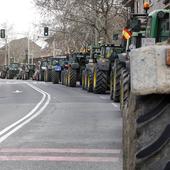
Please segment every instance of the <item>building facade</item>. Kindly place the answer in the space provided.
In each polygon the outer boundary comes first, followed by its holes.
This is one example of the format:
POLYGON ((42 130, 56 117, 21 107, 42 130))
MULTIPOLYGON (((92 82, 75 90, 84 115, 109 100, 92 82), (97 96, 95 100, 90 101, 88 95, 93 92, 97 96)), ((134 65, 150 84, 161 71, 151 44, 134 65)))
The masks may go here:
POLYGON ((28 62, 28 58, 30 59, 29 62, 32 62, 33 58, 39 58, 41 55, 41 47, 39 46, 35 43, 27 38, 23 38, 19 39, 13 40, 6 45, 1 48, 0 49, 0 65, 3 65, 7 63, 9 64, 11 62, 26 63, 28 62))

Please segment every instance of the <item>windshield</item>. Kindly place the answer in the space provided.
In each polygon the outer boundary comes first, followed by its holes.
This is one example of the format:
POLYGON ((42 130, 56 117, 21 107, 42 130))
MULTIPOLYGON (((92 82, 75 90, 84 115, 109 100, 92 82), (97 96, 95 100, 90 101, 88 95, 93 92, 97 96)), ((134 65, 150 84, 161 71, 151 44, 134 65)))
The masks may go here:
POLYGON ((163 19, 158 19, 158 31, 157 42, 161 42, 167 40, 169 37, 170 39, 170 17, 168 13, 166 14, 165 15, 163 19))
POLYGON ((67 62, 67 58, 56 58, 52 60, 52 66, 55 66, 57 64, 63 65, 66 60, 67 62))
POLYGON ((42 67, 46 67, 47 65, 47 61, 43 61, 42 63, 41 61, 41 65, 42 67))
POLYGON ((11 68, 18 68, 19 66, 19 64, 17 63, 13 63, 8 66, 11 68))
POLYGON ((152 25, 152 17, 150 16, 147 21, 146 32, 146 37, 151 37, 152 25))

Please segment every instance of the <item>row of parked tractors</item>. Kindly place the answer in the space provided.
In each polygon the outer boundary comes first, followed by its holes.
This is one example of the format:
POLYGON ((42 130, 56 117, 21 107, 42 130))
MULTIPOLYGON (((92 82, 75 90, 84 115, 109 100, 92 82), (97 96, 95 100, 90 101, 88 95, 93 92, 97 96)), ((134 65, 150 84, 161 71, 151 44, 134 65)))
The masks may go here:
POLYGON ((31 64, 24 64, 14 63, 10 63, 12 64, 2 66, 0 70, 0 78, 5 79, 5 78, 10 79, 14 79, 14 78, 18 79, 27 80, 33 77, 33 76, 35 72, 35 65, 31 64))
MULTIPOLYGON (((123 121, 123 170, 170 170, 170 145, 169 141, 170 131, 170 61, 170 29, 169 25, 170 19, 170 10, 159 9, 148 14, 149 3, 145 3, 145 7, 146 13, 142 14, 132 14, 131 18, 123 32, 126 39, 125 44, 120 46, 112 44, 105 44, 91 47, 90 49, 83 53, 73 53, 69 55, 53 57, 39 61, 35 67, 35 71, 32 77, 34 80, 49 81, 71 87, 76 87, 78 80, 83 90, 100 94, 110 92, 110 98, 116 102, 120 102, 120 108, 122 113, 123 121)), ((1 77, 5 73, 5 77, 9 78, 13 78, 13 72, 17 72, 16 70, 15 63, 8 67, 5 72, 1 72, 1 77)), ((17 78, 22 73, 21 75, 25 75, 23 71, 18 71, 17 78)))
POLYGON ((39 69, 36 70, 33 76, 33 79, 36 80, 48 82, 52 82, 55 84, 61 83, 63 85, 71 87, 76 87, 78 81, 80 85, 84 91, 85 90, 89 92, 93 92, 97 94, 102 94, 110 92, 110 98, 116 102, 119 102, 120 96, 120 80, 122 68, 118 56, 122 54, 126 50, 121 46, 117 46, 113 44, 106 44, 98 46, 91 46, 90 49, 83 53, 73 53, 69 55, 65 56, 61 56, 53 57, 43 60, 39 62, 39 69))
POLYGON ((170 70, 170 29, 169 25, 170 19, 170 10, 156 10, 148 14, 147 10, 149 6, 145 3, 146 9, 145 7, 146 13, 142 14, 132 14, 131 19, 124 30, 124 36, 126 39, 124 46, 117 46, 113 44, 105 44, 98 46, 92 46, 87 53, 73 53, 66 59, 66 63, 60 66, 58 65, 51 71, 45 67, 43 77, 45 81, 50 80, 50 74, 54 84, 60 82, 66 86, 75 87, 79 80, 82 89, 99 94, 105 93, 110 91, 110 98, 116 102, 120 102, 120 107, 123 119, 123 170, 158 170, 162 169, 166 170, 170 170, 170 145, 169 141, 170 131, 170 113, 169 115, 170 105, 169 103, 170 99, 170 80, 169 76, 170 70))

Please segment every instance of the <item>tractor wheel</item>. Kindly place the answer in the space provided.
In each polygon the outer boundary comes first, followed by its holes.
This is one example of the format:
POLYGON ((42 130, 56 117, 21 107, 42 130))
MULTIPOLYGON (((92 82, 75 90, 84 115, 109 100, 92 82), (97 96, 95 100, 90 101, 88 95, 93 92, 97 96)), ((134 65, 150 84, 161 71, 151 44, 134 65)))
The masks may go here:
POLYGON ((126 170, 169 170, 170 168, 170 126, 170 95, 163 95, 155 94, 143 96, 135 96, 132 94, 130 94, 129 101, 127 106, 125 106, 126 110, 123 115, 123 169, 126 170))
POLYGON ((44 73, 44 81, 47 82, 47 70, 45 70, 44 73))
POLYGON ((120 82, 120 108, 121 112, 123 112, 125 105, 128 101, 129 94, 130 90, 130 83, 129 74, 126 69, 122 69, 121 73, 120 82))
POLYGON ((44 79, 46 78, 44 77, 45 71, 40 71, 40 73, 39 80, 42 81, 46 81, 44 79))
POLYGON ((110 78, 110 99, 113 100, 113 84, 114 76, 113 78, 114 73, 113 75, 113 69, 111 69, 110 78))
POLYGON ((115 60, 114 66, 112 70, 112 78, 113 76, 112 83, 113 83, 112 85, 113 89, 112 87, 112 92, 111 97, 112 97, 114 102, 119 102, 120 100, 120 80, 122 65, 119 60, 115 60))
POLYGON ((66 70, 64 74, 64 85, 67 86, 68 86, 68 70, 66 70))
POLYGON ((52 83, 54 84, 58 84, 59 82, 59 72, 57 72, 54 70, 52 70, 52 83))
POLYGON ((50 82, 52 82, 52 70, 47 70, 48 77, 47 81, 50 82))
POLYGON ((64 85, 64 82, 65 70, 62 70, 61 73, 61 84, 64 85))
POLYGON ((68 72, 68 86, 71 87, 76 87, 76 84, 77 74, 76 70, 72 69, 73 68, 69 67, 68 72))
POLYGON ((93 92, 97 94, 104 94, 106 91, 108 86, 107 81, 107 72, 99 70, 98 66, 97 65, 94 69, 93 76, 93 92))
POLYGON ((93 92, 93 74, 91 70, 89 70, 87 76, 87 91, 89 92, 93 92))
POLYGON ((28 73, 25 73, 25 80, 28 80, 28 73))
POLYGON ((13 79, 13 74, 11 73, 9 73, 8 76, 9 79, 13 79))
POLYGON ((82 73, 82 78, 81 83, 82 81, 82 86, 81 86, 84 91, 85 89, 85 74, 86 70, 83 70, 82 73))

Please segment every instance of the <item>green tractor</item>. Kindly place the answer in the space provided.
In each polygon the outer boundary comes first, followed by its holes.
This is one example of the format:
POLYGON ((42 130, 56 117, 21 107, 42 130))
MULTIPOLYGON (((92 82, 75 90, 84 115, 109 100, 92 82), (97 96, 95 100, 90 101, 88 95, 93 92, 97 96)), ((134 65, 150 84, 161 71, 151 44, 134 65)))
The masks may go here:
MULTIPOLYGON (((170 66, 170 10, 156 10, 145 16, 147 23, 145 27, 145 38, 142 38, 140 33, 137 38, 141 38, 141 43, 142 47, 140 48, 130 50, 124 60, 124 66, 122 69, 120 79, 120 102, 123 118, 123 170, 159 170, 163 169, 166 170, 170 169, 170 113, 170 78, 169 80, 170 66)), ((142 26, 140 24, 133 27, 128 27, 133 31, 138 33, 143 30, 142 26)), ((137 19, 140 15, 133 15, 132 22, 134 26, 133 21, 137 19)))
POLYGON ((38 66, 39 64, 38 71, 38 76, 37 76, 39 81, 44 81, 45 77, 44 78, 44 73, 46 69, 47 65, 47 61, 45 58, 44 60, 38 61, 38 66))
POLYGON ((82 73, 82 88, 83 90, 87 90, 88 92, 92 92, 93 90, 93 72, 94 62, 95 64, 97 59, 100 55, 100 46, 91 46, 90 51, 90 58, 88 62, 85 67, 85 68, 82 73))
POLYGON ((76 84, 79 80, 80 84, 81 85, 82 85, 82 81, 81 76, 82 78, 82 73, 88 60, 90 57, 89 58, 89 54, 88 52, 86 53, 74 53, 69 56, 69 59, 68 64, 62 72, 61 74, 62 84, 63 84, 70 87, 76 87, 76 84))
POLYGON ((111 69, 118 54, 123 52, 124 50, 121 46, 117 46, 113 44, 107 44, 93 49, 92 47, 92 53, 91 57, 92 57, 88 64, 86 65, 86 69, 85 69, 83 78, 85 83, 85 89, 87 89, 87 91, 92 92, 99 94, 103 94, 106 93, 107 90, 109 90, 110 82, 110 77, 111 69), (85 76, 85 80, 84 78, 85 76))
POLYGON ((1 78, 4 79, 5 79, 7 74, 8 68, 8 66, 7 65, 3 65, 2 67, 1 74, 1 78))
POLYGON ((45 66, 44 73, 44 81, 47 82, 51 82, 52 80, 52 68, 54 65, 56 60, 52 57, 50 58, 48 58, 47 61, 46 68, 45 66))
POLYGON ((44 81, 49 82, 53 82, 53 84, 58 84, 61 80, 61 72, 63 68, 63 66, 66 62, 67 64, 67 56, 62 56, 62 55, 60 56, 52 57, 47 59, 47 62, 46 67, 44 71, 44 81))
POLYGON ((20 64, 18 63, 12 63, 8 66, 7 75, 7 79, 12 79, 17 76, 18 72, 19 74, 19 70, 20 64))
POLYGON ((53 84, 59 84, 57 83, 61 82, 61 73, 62 71, 68 63, 68 57, 66 56, 55 56, 57 57, 53 58, 52 71, 52 80, 53 84))

